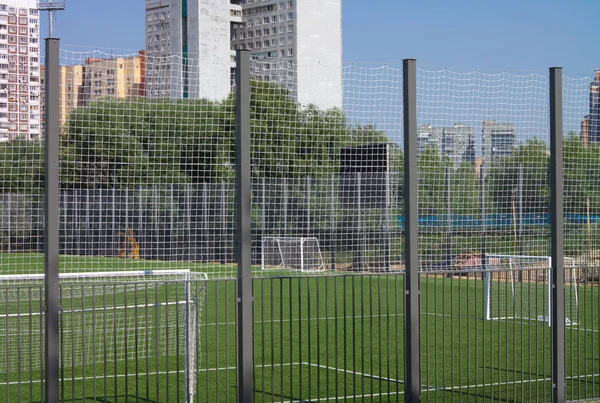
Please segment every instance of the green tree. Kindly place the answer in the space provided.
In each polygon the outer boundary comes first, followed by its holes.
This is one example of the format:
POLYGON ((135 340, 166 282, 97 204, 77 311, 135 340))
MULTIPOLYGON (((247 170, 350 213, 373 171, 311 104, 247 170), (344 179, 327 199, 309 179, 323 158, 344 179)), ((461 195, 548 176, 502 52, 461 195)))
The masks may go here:
POLYGON ((44 143, 39 141, 34 141, 23 139, 16 139, 12 141, 0 143, 0 189, 4 192, 25 193, 23 194, 43 192, 44 176, 44 143))

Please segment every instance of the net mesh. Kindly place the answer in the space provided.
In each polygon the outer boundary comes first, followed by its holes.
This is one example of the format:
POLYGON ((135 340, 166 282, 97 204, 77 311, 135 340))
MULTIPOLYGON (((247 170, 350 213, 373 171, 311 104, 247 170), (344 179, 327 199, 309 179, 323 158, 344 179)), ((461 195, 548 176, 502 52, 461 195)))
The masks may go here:
MULTIPOLYGON (((193 56, 185 61, 175 56, 150 57, 143 51, 120 55, 107 52, 62 50, 60 92, 61 153, 60 230, 61 273, 74 272, 190 268, 216 278, 235 278, 234 217, 235 96, 232 90, 233 74, 226 80, 200 81, 200 65, 193 56)), ((269 276, 275 273, 261 270, 261 240, 268 237, 315 237, 324 260, 324 274, 403 270, 402 212, 402 70, 394 67, 342 66, 283 57, 276 60, 260 59, 251 62, 253 275, 269 276), (323 85, 305 88, 300 79, 306 72, 317 71, 328 77, 338 77, 343 93, 323 85)), ((549 256, 548 79, 545 74, 419 69, 418 74, 418 134, 420 241, 420 266, 422 271, 481 266, 480 253, 549 256)), ((566 252, 578 265, 597 266, 595 184, 597 100, 592 94, 597 78, 566 76, 564 82, 566 252)), ((1 192, 2 274, 40 274, 43 269, 43 207, 42 196, 43 144, 17 139, 2 143, 2 187, 1 192)))
MULTIPOLYGON (((550 322, 551 306, 550 271, 552 266, 550 257, 539 256, 493 255, 486 255, 486 280, 485 289, 486 319, 510 319, 536 320, 550 322)), ((565 258, 564 262, 565 272, 565 313, 567 325, 577 325, 579 321, 579 300, 578 285, 580 278, 573 258, 565 258)))
MULTIPOLYGON (((184 357, 190 369, 195 369, 200 362, 195 346, 200 336, 197 317, 201 314, 206 275, 182 270, 150 273, 120 272, 95 273, 95 282, 89 282, 89 273, 70 273, 61 276, 60 291, 60 358, 62 367, 78 373, 79 368, 100 365, 122 368, 128 361, 139 365, 147 361, 155 363, 162 357, 184 357)), ((0 298, 5 305, 0 314, 0 332, 6 339, 7 348, 2 351, 3 368, 8 373, 24 371, 31 366, 41 368, 43 355, 39 351, 44 347, 36 345, 36 336, 44 333, 43 302, 43 278, 39 276, 24 276, 19 279, 12 279, 9 286, 0 286, 0 298)), ((169 363, 174 369, 176 363, 169 363)))

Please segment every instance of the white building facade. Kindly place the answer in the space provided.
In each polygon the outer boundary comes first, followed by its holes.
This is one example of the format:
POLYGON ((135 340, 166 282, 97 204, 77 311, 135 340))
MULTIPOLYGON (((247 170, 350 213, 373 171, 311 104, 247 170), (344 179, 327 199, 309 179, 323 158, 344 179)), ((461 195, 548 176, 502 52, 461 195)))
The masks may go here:
POLYGON ((314 104, 323 109, 342 106, 342 15, 341 0, 241 0, 243 15, 243 24, 233 32, 232 49, 248 49, 253 58, 263 62, 260 68, 261 73, 271 81, 278 82, 287 87, 298 102, 304 105, 314 104))
POLYGON ((227 97, 231 90, 231 69, 233 65, 230 44, 232 24, 242 23, 240 0, 146 0, 147 96, 152 97, 193 98, 206 98, 216 100, 221 100, 227 97))
POLYGON ((146 0, 146 45, 148 57, 147 76, 148 96, 155 97, 224 99, 230 93, 235 63, 234 57, 236 49, 246 49, 257 62, 254 73, 285 86, 302 105, 314 104, 324 109, 342 106, 342 51, 341 0, 146 0))
POLYGON ((0 0, 0 141, 7 141, 17 138, 38 139, 42 137, 41 129, 40 92, 40 64, 39 13, 36 0, 0 0))

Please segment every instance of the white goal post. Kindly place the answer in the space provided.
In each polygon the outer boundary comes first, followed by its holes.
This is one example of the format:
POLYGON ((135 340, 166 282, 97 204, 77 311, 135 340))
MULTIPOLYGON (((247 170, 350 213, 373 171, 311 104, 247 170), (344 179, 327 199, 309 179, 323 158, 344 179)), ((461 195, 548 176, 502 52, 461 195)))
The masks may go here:
POLYGON ((261 270, 299 270, 303 272, 317 271, 324 270, 325 266, 317 237, 264 237, 261 242, 261 270))
MULTIPOLYGON (((108 271, 100 272, 61 273, 59 293, 61 308, 59 354, 61 362, 74 370, 103 364, 109 373, 136 361, 144 369, 142 362, 156 363, 169 357, 181 357, 182 367, 176 369, 184 374, 186 402, 195 401, 197 368, 200 364, 199 349, 199 318, 206 286, 207 274, 183 269, 167 270, 108 271)), ((43 334, 44 325, 43 314, 43 274, 24 274, 20 275, 0 275, 0 301, 7 306, 0 309, 0 337, 4 337, 8 347, 0 352, 0 361, 5 362, 3 369, 9 372, 21 372, 25 366, 41 367, 44 354, 32 339, 32 335, 43 334), (18 350, 16 346, 25 343, 33 344, 31 348, 18 350)))
MULTIPOLYGON (((516 319, 542 321, 551 323, 551 285, 550 280, 552 264, 551 257, 541 256, 487 254, 485 259, 484 284, 484 290, 485 316, 487 320, 516 319)), ((577 272, 573 258, 565 258, 565 305, 566 325, 576 325, 579 321, 579 301, 577 279, 577 272)))

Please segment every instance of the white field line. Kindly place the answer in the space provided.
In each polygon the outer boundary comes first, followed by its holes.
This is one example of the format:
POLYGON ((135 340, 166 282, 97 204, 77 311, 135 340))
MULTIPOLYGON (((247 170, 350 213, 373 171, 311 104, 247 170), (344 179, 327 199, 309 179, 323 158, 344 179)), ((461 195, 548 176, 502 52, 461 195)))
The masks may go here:
MULTIPOLYGON (((306 362, 297 362, 295 363, 282 363, 269 365, 269 367, 285 367, 299 365, 308 365, 324 369, 343 372, 374 379, 396 383, 404 383, 404 381, 367 374, 340 368, 332 367, 306 362)), ((506 382, 501 382, 452 386, 435 388, 437 387, 428 386, 421 390, 424 393, 440 391, 451 391, 467 389, 482 388, 506 385, 514 383, 506 380, 506 382)), ((316 402, 343 399, 355 400, 370 397, 379 397, 403 395, 404 391, 396 392, 384 392, 358 395, 340 396, 334 396, 318 398, 313 398, 302 401, 309 402, 316 402)), ((108 375, 106 379, 143 376, 153 376, 180 373, 184 373, 183 369, 178 371, 169 371, 135 374, 124 374, 108 375)), ((222 371, 229 371, 236 370, 236 367, 221 367, 217 368, 208 368, 198 369, 197 372, 222 371)), ((0 386, 22 385, 30 383, 40 383, 42 380, 33 380, 30 382, 9 382, 0 383, 0 386)), ((539 378, 538 379, 522 380, 515 383, 520 384, 551 381, 551 378, 539 378)), ((577 376, 565 377, 568 380, 600 377, 600 374, 591 374, 577 376)), ((79 381, 83 381, 84 377, 64 378, 65 382, 79 381)), ((288 403, 297 402, 300 400, 292 400, 288 401, 281 401, 281 403, 288 403)), ((94 379, 91 377, 86 377, 88 381, 94 379)), ((254 368, 260 368, 258 365, 254 368)))
POLYGON ((355 371, 339 368, 322 365, 317 364, 308 362, 303 362, 300 364, 321 368, 341 372, 347 373, 377 380, 380 380, 395 383, 404 383, 404 381, 391 378, 383 377, 355 371))

